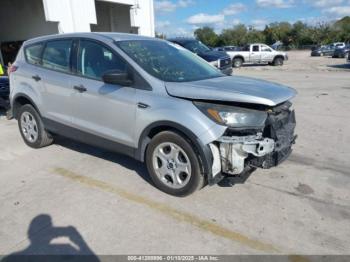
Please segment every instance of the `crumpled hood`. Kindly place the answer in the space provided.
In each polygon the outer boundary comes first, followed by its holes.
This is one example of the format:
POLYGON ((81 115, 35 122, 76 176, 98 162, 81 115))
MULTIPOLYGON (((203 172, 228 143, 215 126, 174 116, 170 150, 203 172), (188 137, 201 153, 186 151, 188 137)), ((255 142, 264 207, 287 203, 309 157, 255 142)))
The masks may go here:
POLYGON ((266 81, 246 77, 232 76, 228 76, 226 77, 221 77, 210 79, 191 82, 181 83, 166 82, 165 85, 168 93, 172 96, 198 100, 205 100, 246 103, 259 104, 269 106, 275 106, 292 98, 296 95, 296 91, 294 89, 278 84, 266 81))

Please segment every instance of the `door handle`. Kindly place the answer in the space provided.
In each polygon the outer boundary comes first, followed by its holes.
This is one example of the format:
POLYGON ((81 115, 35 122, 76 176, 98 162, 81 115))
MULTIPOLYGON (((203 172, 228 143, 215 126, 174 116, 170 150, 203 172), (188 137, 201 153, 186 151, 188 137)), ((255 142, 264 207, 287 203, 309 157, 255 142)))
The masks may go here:
POLYGON ((41 80, 40 76, 36 75, 32 76, 32 78, 33 79, 37 82, 41 80))
POLYGON ((73 88, 79 92, 82 93, 87 91, 87 89, 82 85, 78 86, 74 86, 73 88))
POLYGON ((147 109, 145 108, 151 107, 147 104, 139 102, 138 105, 137 103, 138 108, 143 109, 147 109))

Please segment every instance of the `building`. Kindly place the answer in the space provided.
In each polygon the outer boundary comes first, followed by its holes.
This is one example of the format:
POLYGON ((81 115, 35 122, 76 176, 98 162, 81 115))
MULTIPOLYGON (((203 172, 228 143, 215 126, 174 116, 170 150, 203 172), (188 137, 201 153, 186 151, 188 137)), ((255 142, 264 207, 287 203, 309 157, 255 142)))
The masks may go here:
POLYGON ((0 37, 1 51, 3 58, 0 57, 0 63, 6 63, 12 61, 16 53, 15 49, 24 41, 30 38, 49 34, 79 32, 117 32, 134 33, 147 36, 154 36, 155 32, 154 27, 154 15, 153 0, 0 0, 0 37))

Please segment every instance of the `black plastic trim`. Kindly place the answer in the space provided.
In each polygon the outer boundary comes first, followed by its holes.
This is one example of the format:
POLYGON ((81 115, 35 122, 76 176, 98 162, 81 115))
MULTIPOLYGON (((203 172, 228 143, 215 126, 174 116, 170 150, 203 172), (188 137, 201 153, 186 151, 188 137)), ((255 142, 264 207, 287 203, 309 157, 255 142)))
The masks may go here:
POLYGON ((101 137, 87 132, 82 131, 76 128, 68 126, 46 118, 42 118, 46 130, 47 130, 54 134, 60 135, 74 140, 80 142, 101 148, 105 149, 109 151, 123 154, 134 158, 136 149, 114 141, 107 139, 101 137))
MULTIPOLYGON (((17 93, 12 100, 13 102, 14 103, 15 103, 18 98, 23 97, 27 99, 31 103, 38 113, 40 115, 41 115, 40 112, 37 107, 33 100, 27 95, 23 93, 17 93)), ((15 109, 14 104, 11 104, 11 108, 10 110, 13 117, 16 118, 17 116, 16 107, 15 109)))
POLYGON ((213 185, 220 181, 223 177, 220 173, 213 179, 212 169, 213 157, 209 146, 202 143, 199 139, 192 131, 181 125, 174 122, 168 121, 159 121, 154 123, 153 123, 146 128, 142 133, 139 140, 138 147, 135 153, 135 158, 140 161, 144 163, 146 149, 148 144, 151 140, 149 135, 154 128, 164 127, 180 131, 182 133, 188 137, 195 148, 199 156, 201 164, 203 168, 204 175, 206 175, 208 180, 208 185, 213 185))

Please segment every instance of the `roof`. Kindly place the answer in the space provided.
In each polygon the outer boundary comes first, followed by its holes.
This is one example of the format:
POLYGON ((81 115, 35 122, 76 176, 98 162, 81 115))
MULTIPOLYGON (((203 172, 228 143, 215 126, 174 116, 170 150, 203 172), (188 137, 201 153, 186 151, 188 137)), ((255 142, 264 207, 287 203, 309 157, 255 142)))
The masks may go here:
POLYGON ((53 39, 71 38, 73 37, 82 38, 86 37, 87 38, 98 39, 100 40, 104 38, 107 39, 114 41, 136 40, 158 40, 158 39, 151 37, 142 36, 134 34, 121 33, 101 32, 88 32, 86 33, 76 33, 58 34, 43 36, 31 39, 25 41, 25 44, 28 44, 41 41, 45 41, 53 39))

